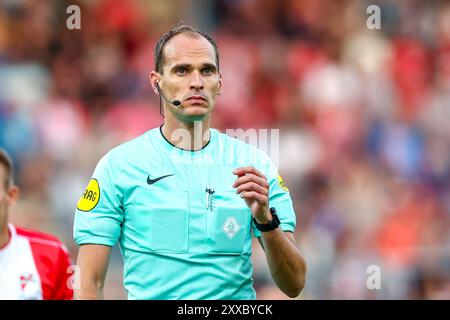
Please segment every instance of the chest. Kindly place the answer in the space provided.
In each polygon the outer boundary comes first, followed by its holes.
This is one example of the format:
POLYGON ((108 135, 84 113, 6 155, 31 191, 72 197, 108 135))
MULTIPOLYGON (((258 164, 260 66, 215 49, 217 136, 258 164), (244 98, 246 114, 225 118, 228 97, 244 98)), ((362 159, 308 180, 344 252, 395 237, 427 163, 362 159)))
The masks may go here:
POLYGON ((248 252, 251 246, 251 212, 243 200, 232 186, 237 177, 233 173, 234 165, 191 165, 178 164, 178 166, 162 170, 156 173, 150 173, 129 191, 128 202, 125 208, 125 228, 131 231, 141 247, 152 252, 224 254, 238 255, 248 252))
POLYGON ((43 296, 42 293, 41 280, 34 261, 30 245, 26 240, 27 239, 16 238, 9 246, 6 251, 0 253, 0 284, 0 299, 17 300, 41 300, 43 296))

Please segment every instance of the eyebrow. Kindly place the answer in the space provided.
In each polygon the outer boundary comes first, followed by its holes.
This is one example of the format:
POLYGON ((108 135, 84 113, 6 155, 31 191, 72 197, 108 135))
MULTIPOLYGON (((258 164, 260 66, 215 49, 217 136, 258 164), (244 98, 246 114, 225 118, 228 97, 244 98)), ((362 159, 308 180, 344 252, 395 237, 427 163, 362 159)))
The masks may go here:
MULTIPOLYGON (((170 69, 172 72, 180 68, 192 69, 192 65, 191 64, 181 63, 182 64, 177 64, 175 65, 170 69)), ((217 70, 217 68, 215 64, 209 63, 202 63, 201 65, 201 69, 208 68, 209 68, 214 72, 218 71, 217 70)))

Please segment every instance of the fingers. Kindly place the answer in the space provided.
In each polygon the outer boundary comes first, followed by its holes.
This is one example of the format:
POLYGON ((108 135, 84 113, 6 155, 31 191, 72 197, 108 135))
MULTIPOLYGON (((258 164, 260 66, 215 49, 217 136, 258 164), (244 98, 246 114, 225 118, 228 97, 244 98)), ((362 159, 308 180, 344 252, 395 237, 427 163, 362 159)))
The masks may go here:
POLYGON ((268 195, 268 188, 266 187, 264 187, 254 182, 248 182, 246 183, 240 184, 237 188, 236 193, 240 193, 243 191, 255 191, 263 195, 268 195))
POLYGON ((266 179, 266 177, 258 170, 255 167, 249 166, 245 167, 236 168, 233 172, 233 174, 240 176, 246 174, 253 174, 262 178, 266 179))
MULTIPOLYGON (((244 184, 250 183, 257 184, 257 185, 266 189, 269 189, 269 183, 264 179, 254 175, 255 174, 247 174, 247 175, 237 178, 235 182, 233 184, 233 188, 237 188, 244 184)), ((251 186, 253 184, 251 184, 247 186, 251 186)))
POLYGON ((256 201, 260 204, 267 204, 268 202, 268 197, 257 192, 253 191, 246 191, 241 193, 241 197, 247 200, 252 200, 256 201))
POLYGON ((233 185, 233 187, 237 187, 239 185, 243 183, 246 183, 251 181, 263 186, 268 187, 267 179, 265 175, 263 175, 260 171, 255 168, 251 166, 246 167, 236 168, 232 173, 238 176, 238 178, 233 185))
POLYGON ((267 188, 270 186, 265 178, 262 178, 253 174, 247 174, 238 178, 237 178, 232 187, 235 188, 239 187, 242 183, 243 184, 251 182, 255 183, 265 188, 267 188))
POLYGON ((238 168, 233 171, 233 173, 238 176, 232 187, 236 188, 236 193, 240 193, 241 197, 247 200, 256 201, 261 204, 268 204, 269 185, 266 176, 264 175, 254 167, 249 166, 247 167, 238 168))

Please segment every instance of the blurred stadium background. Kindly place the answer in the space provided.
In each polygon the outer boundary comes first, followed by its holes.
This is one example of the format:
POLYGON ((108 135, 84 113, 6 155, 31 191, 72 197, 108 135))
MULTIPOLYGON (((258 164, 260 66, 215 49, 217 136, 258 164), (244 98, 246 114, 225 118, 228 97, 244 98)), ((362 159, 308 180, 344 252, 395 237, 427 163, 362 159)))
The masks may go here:
MULTIPOLYGON (((296 237, 309 262, 306 288, 299 299, 450 299, 450 2, 439 1, 223 0, 158 1, 154 0, 88 0, 84 1, 0 0, 0 146, 9 151, 16 167, 16 180, 22 190, 21 202, 13 209, 11 220, 20 225, 56 234, 68 245, 74 262, 78 251, 71 238, 74 208, 99 158, 112 147, 162 123, 156 98, 146 80, 153 65, 153 46, 158 37, 181 19, 213 34, 218 41, 224 78, 224 91, 213 117, 213 126, 223 130, 227 128, 280 128, 280 172, 286 180, 295 204, 298 222, 296 237), (68 30, 66 7, 75 3, 81 7, 81 30, 68 30), (381 30, 368 30, 366 9, 371 3, 381 7, 381 30), (381 290, 368 290, 366 268, 374 264, 381 268, 381 290)), ((284 299, 271 280, 262 250, 254 245, 255 285, 259 299, 284 299)), ((116 247, 111 260, 105 291, 105 298, 123 300, 121 256, 116 247)))

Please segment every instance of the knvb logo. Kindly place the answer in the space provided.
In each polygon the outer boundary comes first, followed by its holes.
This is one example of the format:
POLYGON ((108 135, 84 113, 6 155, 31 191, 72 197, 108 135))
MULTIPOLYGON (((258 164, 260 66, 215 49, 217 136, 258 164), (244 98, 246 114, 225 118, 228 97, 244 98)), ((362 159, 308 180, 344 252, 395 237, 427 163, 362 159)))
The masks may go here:
POLYGON ((240 228, 240 226, 238 222, 235 217, 228 217, 225 222, 222 228, 222 229, 228 237, 230 240, 239 232, 240 228))

